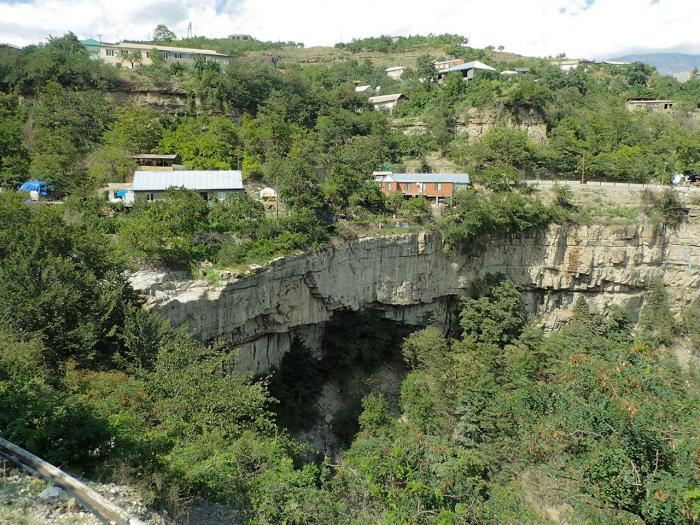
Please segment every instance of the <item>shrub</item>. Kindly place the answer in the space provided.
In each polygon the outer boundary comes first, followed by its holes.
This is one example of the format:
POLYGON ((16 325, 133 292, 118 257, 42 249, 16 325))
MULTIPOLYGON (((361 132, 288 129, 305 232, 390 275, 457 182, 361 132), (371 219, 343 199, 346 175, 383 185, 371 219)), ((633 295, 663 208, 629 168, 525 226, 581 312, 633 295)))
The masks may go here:
POLYGON ((360 430, 372 433, 383 432, 392 426, 394 420, 390 413, 384 396, 380 394, 368 394, 362 401, 363 410, 359 417, 360 430))
POLYGON ((469 188, 456 194, 453 206, 446 211, 438 224, 443 236, 446 250, 459 246, 466 252, 476 256, 482 253, 491 237, 506 234, 523 232, 542 227, 555 220, 560 220, 566 217, 564 211, 556 205, 546 205, 535 195, 528 195, 516 191, 492 192, 469 188))
POLYGON ((203 260, 211 254, 211 246, 197 242, 196 235, 209 229, 207 220, 209 209, 206 202, 197 192, 181 188, 168 190, 166 199, 138 205, 120 229, 118 236, 121 247, 135 258, 147 261, 168 264, 190 264, 203 260))
POLYGON ((667 189, 659 196, 655 197, 652 205, 654 210, 660 215, 664 224, 672 228, 676 228, 682 223, 686 216, 683 206, 676 192, 671 189, 667 189))
POLYGON ((424 381, 422 374, 414 372, 408 375, 401 384, 401 407, 402 411, 407 417, 410 423, 414 424, 420 431, 428 433, 433 431, 438 427, 437 422, 438 417, 431 394, 429 386, 424 381))
POLYGON ((644 304, 640 313, 639 324, 639 328, 650 335, 657 344, 668 344, 672 343, 677 333, 677 327, 671 311, 665 286, 663 282, 660 278, 655 278, 649 283, 648 290, 645 296, 644 304))
POLYGON ((246 195, 230 194, 222 202, 218 201, 214 202, 209 211, 208 219, 211 228, 216 231, 233 233, 244 236, 252 236, 256 230, 258 222, 265 220, 265 212, 262 203, 254 200, 246 195))

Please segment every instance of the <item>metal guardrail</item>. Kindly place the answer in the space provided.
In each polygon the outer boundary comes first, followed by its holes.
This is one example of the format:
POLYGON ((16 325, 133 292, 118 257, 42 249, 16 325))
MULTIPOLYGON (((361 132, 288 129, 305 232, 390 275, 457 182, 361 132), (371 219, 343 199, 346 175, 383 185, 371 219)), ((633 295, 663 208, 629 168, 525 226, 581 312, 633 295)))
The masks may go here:
POLYGON ((56 467, 16 445, 0 437, 0 455, 18 466, 51 482, 75 496, 88 510, 107 523, 118 525, 145 525, 142 521, 130 515, 89 487, 75 478, 67 474, 56 467))

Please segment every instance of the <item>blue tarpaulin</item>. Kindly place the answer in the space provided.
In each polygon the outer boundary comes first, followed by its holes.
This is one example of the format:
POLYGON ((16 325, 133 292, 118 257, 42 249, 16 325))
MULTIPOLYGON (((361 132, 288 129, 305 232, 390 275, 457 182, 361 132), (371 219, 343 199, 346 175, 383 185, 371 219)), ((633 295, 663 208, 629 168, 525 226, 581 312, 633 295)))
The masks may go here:
POLYGON ((114 193, 115 197, 123 199, 126 198, 127 194, 128 194, 128 190, 119 190, 114 193))
POLYGON ((38 191, 39 195, 45 197, 49 195, 48 183, 44 181, 29 181, 24 183, 23 183, 19 189, 20 192, 25 192, 38 191))

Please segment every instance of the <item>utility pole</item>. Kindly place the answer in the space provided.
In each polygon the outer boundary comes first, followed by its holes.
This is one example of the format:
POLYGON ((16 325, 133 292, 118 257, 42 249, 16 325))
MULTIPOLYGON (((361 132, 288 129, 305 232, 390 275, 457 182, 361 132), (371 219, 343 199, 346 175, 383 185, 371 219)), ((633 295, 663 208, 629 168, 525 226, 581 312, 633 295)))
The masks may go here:
POLYGON ((187 32, 187 37, 188 39, 192 38, 192 25, 191 20, 188 25, 187 32))
POLYGON ((581 184, 586 184, 585 171, 585 159, 586 161, 585 151, 582 155, 582 163, 581 180, 581 184))

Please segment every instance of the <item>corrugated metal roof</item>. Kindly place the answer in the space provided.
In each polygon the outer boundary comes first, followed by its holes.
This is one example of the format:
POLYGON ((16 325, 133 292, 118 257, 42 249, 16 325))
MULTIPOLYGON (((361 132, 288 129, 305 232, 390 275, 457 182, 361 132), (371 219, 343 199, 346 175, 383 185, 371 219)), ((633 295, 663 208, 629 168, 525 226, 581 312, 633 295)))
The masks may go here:
POLYGON ((163 191, 175 187, 183 187, 194 190, 243 190, 243 185, 241 172, 236 170, 220 170, 216 171, 136 171, 134 175, 133 191, 163 191))
POLYGON ((494 68, 482 62, 475 60, 460 65, 454 66, 445 71, 447 73, 451 72, 455 72, 464 71, 472 69, 481 70, 492 71, 496 71, 494 68))
POLYGON ((404 94, 399 93, 397 94, 393 94, 369 97, 369 103, 376 104, 388 102, 393 102, 399 100, 404 94))
POLYGON ((409 182, 432 183, 442 183, 469 184, 470 180, 469 175, 465 173, 459 174, 454 174, 432 173, 427 174, 421 173, 395 173, 387 176, 382 179, 387 182, 394 182, 405 183, 409 182))

